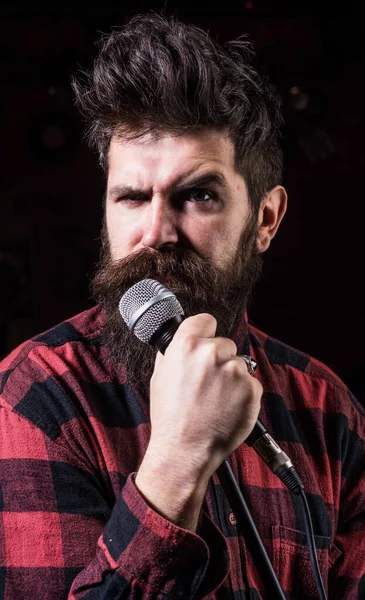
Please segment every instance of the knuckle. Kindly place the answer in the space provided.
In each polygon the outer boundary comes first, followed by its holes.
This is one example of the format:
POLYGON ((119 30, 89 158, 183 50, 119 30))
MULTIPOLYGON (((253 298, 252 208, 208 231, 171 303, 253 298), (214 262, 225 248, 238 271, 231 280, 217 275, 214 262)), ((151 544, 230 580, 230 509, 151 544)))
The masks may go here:
POLYGON ((231 340, 224 338, 215 338, 204 345, 205 358, 209 364, 217 365, 224 364, 230 360, 234 358, 235 352, 234 350, 236 346, 231 340))
POLYGON ((250 388, 252 397, 256 400, 259 401, 261 400, 263 392, 263 388, 260 382, 252 377, 251 375, 250 384, 250 388))
POLYGON ((219 344, 216 339, 212 340, 208 340, 210 341, 204 345, 205 353, 208 358, 208 359, 212 359, 214 361, 218 361, 220 352, 219 344))
POLYGON ((236 344, 233 340, 229 339, 230 345, 231 343, 232 350, 232 354, 236 356, 237 356, 238 349, 236 344))
POLYGON ((262 389, 261 383, 254 377, 252 375, 248 375, 247 382, 251 389, 253 394, 260 394, 262 389))
POLYGON ((184 353, 188 354, 196 349, 199 340, 198 336, 192 333, 188 333, 180 339, 180 345, 181 345, 184 352, 184 353))
POLYGON ((238 361, 233 358, 224 363, 223 367, 226 374, 236 378, 241 377, 242 372, 241 370, 241 366, 238 362, 238 361))
POLYGON ((263 393, 263 387, 261 383, 258 379, 254 379, 254 381, 255 381, 258 392, 261 394, 263 393))

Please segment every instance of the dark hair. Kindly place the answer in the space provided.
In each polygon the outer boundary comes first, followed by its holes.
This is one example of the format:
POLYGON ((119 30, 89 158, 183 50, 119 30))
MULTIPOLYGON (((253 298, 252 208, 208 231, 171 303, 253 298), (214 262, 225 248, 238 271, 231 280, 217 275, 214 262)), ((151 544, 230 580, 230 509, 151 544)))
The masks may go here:
POLYGON ((102 167, 107 171, 107 154, 112 136, 134 139, 147 133, 158 135, 169 133, 177 135, 207 127, 219 128, 227 132, 235 147, 235 168, 245 178, 252 207, 257 210, 262 196, 270 189, 282 181, 282 152, 280 146, 280 129, 282 122, 279 97, 266 77, 259 74, 252 64, 254 55, 251 44, 244 36, 221 45, 211 39, 205 31, 191 24, 187 25, 172 17, 150 13, 135 16, 124 26, 101 38, 99 51, 92 71, 72 81, 77 104, 88 123, 87 137, 91 147, 97 149, 102 167))

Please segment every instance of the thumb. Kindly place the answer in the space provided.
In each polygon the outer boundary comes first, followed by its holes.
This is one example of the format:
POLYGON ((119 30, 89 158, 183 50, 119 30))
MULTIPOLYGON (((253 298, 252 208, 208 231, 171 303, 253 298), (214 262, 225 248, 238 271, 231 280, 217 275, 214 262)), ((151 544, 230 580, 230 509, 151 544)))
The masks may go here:
MULTIPOLYGON (((180 337, 184 337, 187 335, 195 335, 196 337, 207 338, 214 338, 216 333, 217 323, 216 318, 207 313, 202 313, 186 318, 179 326, 174 335, 174 340, 180 337)), ((164 358, 164 356, 159 350, 156 355, 155 366, 156 371, 162 363, 164 358)))
POLYGON ((201 313, 196 315, 186 318, 180 325, 175 334, 174 338, 182 336, 193 335, 203 338, 214 338, 216 333, 217 326, 217 322, 215 318, 211 315, 207 313, 201 313))

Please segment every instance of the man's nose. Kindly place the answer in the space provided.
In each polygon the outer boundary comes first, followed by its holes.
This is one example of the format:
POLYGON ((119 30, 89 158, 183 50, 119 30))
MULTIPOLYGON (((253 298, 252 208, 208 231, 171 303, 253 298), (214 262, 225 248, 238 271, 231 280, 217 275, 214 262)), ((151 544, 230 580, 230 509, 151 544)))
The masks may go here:
POLYGON ((173 207, 169 206, 166 200, 161 197, 154 197, 149 203, 145 216, 145 221, 143 225, 143 235, 142 242, 143 246, 157 249, 163 246, 176 244, 178 240, 178 235, 175 216, 174 215, 173 207))

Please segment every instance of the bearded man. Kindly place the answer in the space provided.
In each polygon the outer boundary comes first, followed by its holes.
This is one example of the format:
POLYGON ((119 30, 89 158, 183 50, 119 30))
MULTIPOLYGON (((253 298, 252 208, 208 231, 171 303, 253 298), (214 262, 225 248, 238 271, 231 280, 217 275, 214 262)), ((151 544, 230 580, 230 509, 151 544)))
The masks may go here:
POLYGON ((331 600, 365 598, 364 411, 337 376, 320 362, 264 334, 249 323, 247 310, 252 290, 260 273, 262 253, 268 249, 286 211, 287 195, 281 184, 282 169, 280 100, 270 83, 253 68, 251 46, 244 38, 220 46, 199 28, 155 14, 140 15, 103 38, 92 70, 73 82, 78 106, 87 120, 90 145, 97 150, 107 179, 102 237, 102 259, 92 284, 97 306, 20 345, 0 365, 0 532, 0 599, 127 599, 140 600, 269 598, 216 472, 228 458, 287 599, 311 598, 317 595, 299 502, 245 442, 259 417, 292 459, 302 480, 311 512, 322 580, 331 600), (158 280, 177 296, 185 315, 164 355, 135 337, 121 318, 117 305, 128 288, 146 278, 158 280), (253 377, 241 355, 251 356, 258 364, 257 374, 253 377))

